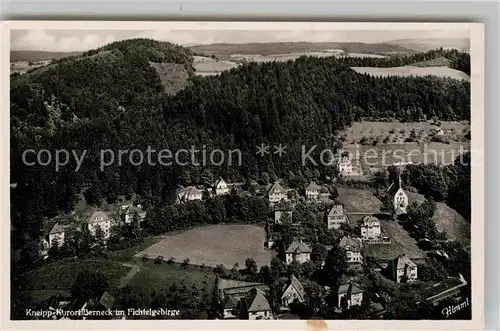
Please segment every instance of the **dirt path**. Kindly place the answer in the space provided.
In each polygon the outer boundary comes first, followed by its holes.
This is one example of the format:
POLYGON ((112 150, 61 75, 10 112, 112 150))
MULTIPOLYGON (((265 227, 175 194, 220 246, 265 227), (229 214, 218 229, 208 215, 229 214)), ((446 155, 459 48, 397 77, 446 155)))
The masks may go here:
POLYGON ((136 274, 137 273, 138 273, 140 269, 138 265, 129 263, 122 263, 123 266, 131 268, 131 269, 125 276, 120 279, 120 282, 118 287, 121 288, 127 285, 136 274))

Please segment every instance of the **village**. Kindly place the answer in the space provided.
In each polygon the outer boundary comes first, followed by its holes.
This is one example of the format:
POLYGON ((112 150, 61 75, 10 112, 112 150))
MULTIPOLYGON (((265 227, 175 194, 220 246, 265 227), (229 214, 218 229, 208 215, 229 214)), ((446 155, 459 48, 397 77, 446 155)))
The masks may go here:
MULTIPOLYGON (((279 293, 273 293, 274 300, 270 300, 270 285, 265 283, 224 278, 224 273, 218 274, 216 287, 219 291, 222 310, 221 319, 270 319, 293 318, 309 299, 301 279, 311 284, 310 279, 304 279, 299 270, 311 265, 318 270, 333 267, 326 262, 330 250, 340 251, 348 267, 340 278, 338 288, 323 285, 319 287, 319 298, 324 301, 326 297, 335 297, 335 313, 339 314, 363 306, 370 318, 381 318, 390 299, 386 292, 378 292, 366 295, 364 285, 368 276, 375 275, 395 288, 400 284, 420 284, 419 264, 428 269, 427 256, 438 257, 441 261, 450 259, 445 247, 434 240, 426 255, 416 254, 410 249, 406 249, 397 233, 390 233, 392 227, 397 226, 398 218, 406 215, 410 205, 410 193, 405 189, 401 180, 401 172, 404 166, 399 165, 399 176, 386 187, 384 195, 390 207, 382 211, 382 203, 374 209, 369 200, 378 198, 367 196, 361 205, 369 207, 361 210, 354 207, 350 194, 367 193, 355 188, 339 187, 335 197, 329 189, 336 186, 320 184, 312 180, 301 190, 286 188, 283 179, 263 186, 254 182, 253 194, 267 201, 270 212, 267 223, 263 225, 265 232, 262 248, 281 260, 286 271, 279 293), (337 239, 333 245, 323 245, 318 242, 317 229, 313 229, 315 234, 311 237, 306 220, 296 220, 295 211, 301 205, 310 206, 319 212, 319 229, 337 239), (318 246, 322 246, 323 253, 317 253, 318 246), (288 243, 284 238, 288 235, 288 243)), ((41 254, 44 259, 48 258, 50 250, 62 247, 68 237, 68 233, 85 232, 105 247, 114 229, 124 226, 140 229, 148 214, 136 197, 130 201, 117 202, 113 211, 92 208, 86 214, 87 220, 79 219, 73 215, 60 216, 48 221, 50 229, 41 242, 41 254)), ((194 186, 180 187, 176 194, 175 205, 190 204, 205 200, 232 195, 245 196, 252 195, 243 183, 229 183, 220 176, 211 187, 194 186)), ((436 305, 443 300, 459 296, 461 288, 468 284, 459 273, 430 284, 428 275, 421 289, 427 302, 436 305)), ((165 248, 151 250, 158 244, 134 255, 134 259, 153 260, 155 264, 162 264, 168 253, 165 248)), ((77 306, 82 309, 92 303, 106 310, 112 309, 114 297, 107 291, 101 296, 80 302, 77 306)), ((349 160, 345 156, 339 160, 337 166, 342 179, 358 175, 349 160)), ((50 301, 50 307, 75 304, 72 300, 50 301)), ((432 240, 425 238, 417 243, 429 244, 432 240)), ((182 264, 198 264, 188 258, 182 264)), ((215 270, 223 267, 214 263, 215 270)), ((249 255, 246 262, 255 260, 249 255)))

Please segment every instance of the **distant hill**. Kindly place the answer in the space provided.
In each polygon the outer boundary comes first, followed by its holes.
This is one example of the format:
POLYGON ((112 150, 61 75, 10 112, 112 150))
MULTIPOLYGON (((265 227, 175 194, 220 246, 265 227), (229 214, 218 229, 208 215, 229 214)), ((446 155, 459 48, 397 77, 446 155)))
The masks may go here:
POLYGON ((256 43, 234 44, 219 43, 204 45, 198 45, 189 47, 193 53, 209 55, 214 55, 222 59, 229 59, 231 54, 259 54, 263 55, 276 54, 296 53, 329 50, 342 50, 348 53, 367 53, 371 54, 398 53, 412 53, 414 51, 403 46, 383 43, 336 42, 319 42, 315 43, 307 42, 278 42, 276 43, 256 43))
POLYGON ((425 39, 421 39, 400 39, 387 42, 388 44, 405 48, 420 52, 424 52, 429 51, 433 49, 439 48, 450 49, 457 49, 463 51, 469 51, 470 47, 470 38, 435 38, 425 39))
POLYGON ((31 50, 14 50, 10 52, 10 62, 25 61, 43 61, 47 60, 58 59, 70 56, 76 56, 81 54, 81 52, 51 52, 31 50))

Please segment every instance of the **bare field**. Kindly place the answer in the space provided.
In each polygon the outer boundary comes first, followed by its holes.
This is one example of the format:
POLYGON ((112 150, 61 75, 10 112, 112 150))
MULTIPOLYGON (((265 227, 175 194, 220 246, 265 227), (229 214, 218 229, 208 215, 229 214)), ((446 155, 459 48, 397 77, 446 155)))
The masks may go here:
POLYGON ((338 199, 341 204, 343 204, 346 210, 347 214, 352 213, 367 214, 374 214, 379 213, 383 203, 368 190, 364 189, 357 189, 341 187, 337 187, 338 195, 338 199))
POLYGON ((184 87, 189 77, 186 70, 182 64, 168 63, 160 63, 148 62, 155 70, 167 94, 175 94, 184 87))
MULTIPOLYGON (((439 231, 445 231, 450 238, 464 243, 466 242, 470 242, 470 224, 456 211, 444 203, 438 201, 437 206, 437 210, 434 218, 436 226, 439 231)), ((420 204, 425 201, 425 197, 419 193, 411 192, 407 192, 408 197, 410 202, 414 201, 420 204)))
POLYGON ((222 264, 229 269, 237 262, 242 269, 247 258, 253 258, 259 267, 263 265, 269 265, 271 258, 271 252, 264 249, 265 231, 263 228, 252 225, 228 225, 216 225, 201 227, 186 231, 177 235, 169 236, 139 253, 135 255, 140 258, 146 254, 148 258, 154 258, 160 255, 167 259, 173 257, 176 262, 181 262, 187 258, 189 258, 191 264, 211 266, 222 264))
POLYGON ((470 77, 468 75, 461 71, 447 67, 437 66, 431 67, 403 66, 401 67, 382 68, 378 67, 352 67, 352 69, 359 73, 382 77, 397 76, 407 77, 412 76, 434 76, 448 78, 453 78, 453 79, 470 81, 470 77))
POLYGON ((203 76, 216 75, 222 72, 239 66, 239 64, 232 61, 220 60, 209 57, 203 56, 195 56, 194 58, 193 65, 195 69, 195 74, 198 75, 203 76))
POLYGON ((400 163, 412 163, 416 164, 423 163, 451 164, 460 154, 470 149, 470 142, 466 136, 471 131, 468 122, 442 122, 437 125, 431 121, 422 122, 404 123, 395 121, 389 122, 356 122, 350 127, 339 133, 344 141, 343 150, 349 152, 352 157, 353 164, 361 163, 365 171, 370 170, 374 171, 384 166, 400 163), (440 142, 431 142, 432 137, 438 137, 448 143, 440 142))
POLYGON ((389 137, 389 143, 404 143, 404 140, 409 137, 412 130, 418 135, 428 136, 434 131, 442 130, 443 136, 448 138, 461 140, 470 130, 470 124, 466 121, 457 122, 459 121, 440 122, 439 126, 430 121, 405 123, 397 121, 387 122, 379 122, 364 121, 360 122, 355 122, 348 128, 339 133, 345 138, 347 143, 352 143, 353 140, 357 142, 364 137, 377 137, 383 139, 389 137))

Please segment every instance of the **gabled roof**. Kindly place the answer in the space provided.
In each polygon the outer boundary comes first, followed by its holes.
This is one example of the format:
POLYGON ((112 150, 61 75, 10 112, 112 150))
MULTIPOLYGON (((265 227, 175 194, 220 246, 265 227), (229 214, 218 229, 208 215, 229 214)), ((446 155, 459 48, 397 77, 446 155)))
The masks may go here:
POLYGON ((100 304, 108 310, 112 308, 115 300, 113 296, 106 291, 105 291, 101 297, 99 301, 100 304))
POLYGON ((314 181, 312 182, 306 187, 306 191, 321 191, 322 187, 321 186, 317 184, 314 181))
POLYGON ((311 253, 312 251, 310 247, 306 244, 300 241, 296 240, 294 240, 290 245, 286 251, 286 253, 311 253))
POLYGON ((334 205, 329 212, 328 215, 329 216, 343 215, 344 214, 344 210, 342 205, 334 205))
POLYGON ((291 286, 295 289, 302 299, 304 299, 305 295, 305 291, 303 286, 300 282, 295 276, 296 275, 292 275, 292 276, 288 282, 284 285, 282 290, 284 292, 291 286))
POLYGON ((348 246, 353 247, 351 248, 361 249, 361 245, 360 241, 348 236, 344 236, 341 240, 339 244, 339 247, 344 248, 348 246))
POLYGON ((189 187, 181 188, 179 189, 177 193, 178 196, 183 198, 183 197, 191 195, 198 195, 202 193, 201 190, 200 190, 194 186, 187 186, 189 187))
POLYGON ((108 221, 110 220, 110 217, 103 211, 96 211, 90 216, 89 223, 98 223, 108 221))
POLYGON ((269 193, 276 193, 274 194, 286 193, 286 190, 278 183, 280 182, 275 182, 271 187, 269 190, 269 193))
POLYGON ((361 289, 353 283, 349 282, 340 286, 338 292, 339 296, 341 294, 347 293, 347 295, 351 295, 361 293, 363 293, 363 290, 361 289))
POLYGON ((220 183, 221 184, 227 184, 227 183, 222 177, 218 177, 220 178, 215 182, 215 187, 218 187, 220 183))
POLYGON ((376 217, 372 216, 364 216, 362 219, 362 225, 367 226, 365 225, 370 225, 374 224, 380 226, 380 222, 376 217))
POLYGON ((416 267, 417 265, 406 256, 404 255, 399 255, 394 261, 394 263, 396 267, 396 269, 404 269, 407 264, 410 267, 416 267))
POLYGON ((250 312, 271 311, 271 309, 268 301, 265 296, 263 291, 255 287, 250 292, 250 294, 247 300, 248 304, 248 312, 250 312))
POLYGON ((236 309, 238 306, 238 300, 234 297, 232 295, 228 295, 227 298, 226 303, 225 301, 224 309, 236 309))

